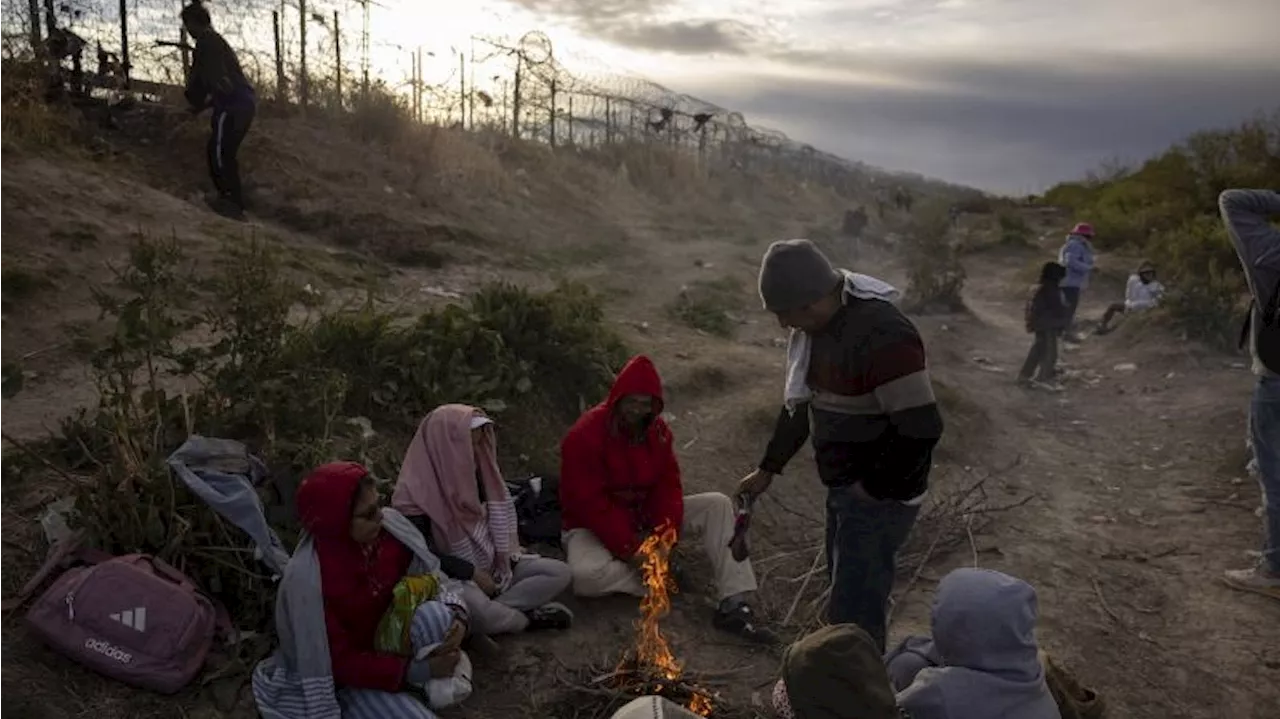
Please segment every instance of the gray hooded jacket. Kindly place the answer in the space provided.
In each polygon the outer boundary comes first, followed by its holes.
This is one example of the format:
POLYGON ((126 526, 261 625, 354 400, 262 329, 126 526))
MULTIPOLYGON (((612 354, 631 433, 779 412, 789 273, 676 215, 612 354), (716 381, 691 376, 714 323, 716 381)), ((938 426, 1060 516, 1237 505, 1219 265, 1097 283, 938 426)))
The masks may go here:
POLYGON ((915 719, 1060 719, 1060 713, 1047 685, 1034 634, 1038 607, 1034 589, 1024 581, 993 570, 962 568, 949 573, 939 585, 932 612, 932 648, 918 641, 908 648, 909 640, 889 658, 889 672, 896 684, 904 679, 903 665, 940 664, 919 669, 910 685, 898 693, 898 703, 915 719))

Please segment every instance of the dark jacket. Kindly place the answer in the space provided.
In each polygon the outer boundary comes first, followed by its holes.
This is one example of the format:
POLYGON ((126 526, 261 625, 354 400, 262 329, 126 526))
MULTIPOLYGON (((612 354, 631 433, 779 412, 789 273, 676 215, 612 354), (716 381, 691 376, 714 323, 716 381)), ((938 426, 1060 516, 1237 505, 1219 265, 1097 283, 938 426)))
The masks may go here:
POLYGON ((1070 312, 1062 292, 1055 281, 1053 284, 1044 284, 1033 286, 1026 307, 1025 314, 1026 330, 1031 333, 1061 331, 1066 329, 1070 322, 1070 312))
POLYGON ((942 435, 943 422, 933 394, 924 345, 914 325, 895 305, 884 301, 849 298, 824 330, 813 333, 807 384, 815 393, 812 401, 795 409, 782 408, 760 469, 778 475, 811 435, 821 481, 830 488, 860 483, 874 499, 911 500, 926 492, 933 449, 942 435))
POLYGON ((197 37, 191 70, 184 95, 193 108, 202 109, 211 104, 216 111, 255 102, 254 90, 245 77, 235 52, 220 34, 210 29, 197 37))

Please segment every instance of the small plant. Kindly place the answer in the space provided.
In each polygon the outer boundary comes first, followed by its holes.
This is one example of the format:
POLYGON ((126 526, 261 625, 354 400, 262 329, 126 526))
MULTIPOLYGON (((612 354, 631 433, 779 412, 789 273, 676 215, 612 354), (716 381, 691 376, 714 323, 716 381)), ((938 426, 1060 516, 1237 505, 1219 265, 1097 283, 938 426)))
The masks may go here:
POLYGON ((1000 234, 1000 242, 1005 245, 1024 246, 1028 244, 1031 237, 1031 231, 1024 218, 1014 212, 1006 211, 998 214, 997 218, 1000 234))
POLYGON ((53 283, 46 275, 36 271, 9 266, 0 271, 0 296, 5 310, 11 309, 19 303, 28 299, 40 292, 53 287, 53 283))
POLYGON ((908 286, 904 307, 917 313, 956 312, 964 309, 962 291, 966 276, 957 249, 950 236, 950 222, 946 208, 940 205, 932 205, 915 215, 904 238, 902 249, 907 270, 908 286))
POLYGON ((724 277, 716 280, 698 280, 683 288, 672 303, 668 304, 668 312, 676 320, 692 328, 720 337, 731 337, 737 323, 729 314, 741 306, 743 291, 742 284, 732 277, 724 277))

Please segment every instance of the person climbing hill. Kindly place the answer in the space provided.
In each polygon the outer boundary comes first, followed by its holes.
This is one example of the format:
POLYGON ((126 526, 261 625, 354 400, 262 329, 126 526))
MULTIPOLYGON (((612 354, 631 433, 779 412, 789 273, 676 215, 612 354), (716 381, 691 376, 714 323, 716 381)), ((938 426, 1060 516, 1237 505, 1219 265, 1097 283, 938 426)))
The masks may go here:
POLYGON ((238 161, 238 151, 252 124, 256 111, 256 96, 253 88, 245 77, 236 53, 221 35, 213 29, 209 13, 199 0, 195 0, 181 10, 181 20, 186 30, 195 40, 195 49, 190 73, 184 93, 194 115, 212 107, 211 133, 207 146, 208 171, 218 194, 210 204, 215 211, 234 219, 244 219, 245 205, 238 161))

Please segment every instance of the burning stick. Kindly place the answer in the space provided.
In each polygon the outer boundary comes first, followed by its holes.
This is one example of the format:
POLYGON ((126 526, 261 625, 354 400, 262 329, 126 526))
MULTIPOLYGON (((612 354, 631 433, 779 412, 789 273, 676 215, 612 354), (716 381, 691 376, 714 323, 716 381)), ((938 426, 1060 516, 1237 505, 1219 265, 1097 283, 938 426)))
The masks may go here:
MULTIPOLYGON (((684 683, 679 681, 684 669, 675 657, 660 629, 660 621, 670 612, 670 594, 677 591, 670 573, 669 557, 678 537, 674 527, 665 526, 645 540, 638 551, 642 559, 642 579, 647 591, 640 604, 641 616, 636 623, 637 634, 634 660, 625 656, 615 671, 613 680, 640 675, 641 684, 645 675, 653 677, 658 691, 667 686, 684 683)), ((699 716, 708 716, 713 708, 710 696, 696 687, 688 687, 692 694, 687 707, 699 716)))

